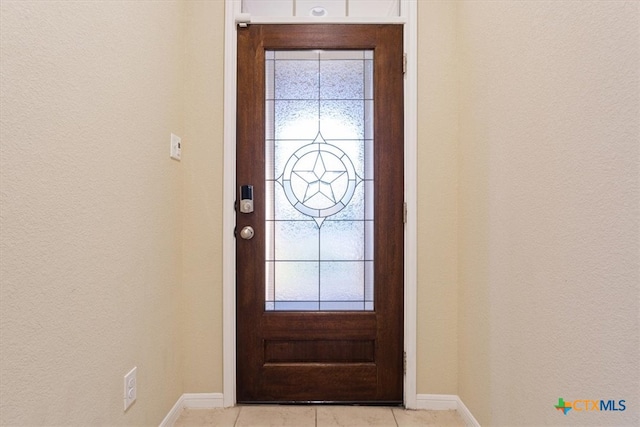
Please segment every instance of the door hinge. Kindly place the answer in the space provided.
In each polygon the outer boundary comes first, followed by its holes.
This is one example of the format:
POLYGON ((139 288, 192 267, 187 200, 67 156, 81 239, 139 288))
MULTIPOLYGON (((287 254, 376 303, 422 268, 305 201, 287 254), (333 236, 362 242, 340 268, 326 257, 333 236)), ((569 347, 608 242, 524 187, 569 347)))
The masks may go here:
POLYGON ((405 224, 407 223, 407 219, 408 211, 407 204, 405 201, 403 204, 403 224, 405 224))
POLYGON ((405 74, 407 70, 407 54, 405 53, 403 53, 403 65, 402 63, 403 74, 405 74))
POLYGON ((407 355, 405 350, 403 353, 403 374, 406 374, 407 370, 407 355))

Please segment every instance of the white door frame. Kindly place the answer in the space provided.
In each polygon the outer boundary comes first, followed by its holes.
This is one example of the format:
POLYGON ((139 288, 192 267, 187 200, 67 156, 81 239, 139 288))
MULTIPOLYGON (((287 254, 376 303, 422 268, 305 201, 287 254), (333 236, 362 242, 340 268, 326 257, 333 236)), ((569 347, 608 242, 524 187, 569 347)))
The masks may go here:
POLYGON ((350 18, 327 20, 303 18, 280 19, 251 17, 241 13, 241 0, 225 0, 224 107, 224 172, 223 195, 223 402, 225 407, 234 406, 236 402, 236 348, 235 239, 234 235, 235 219, 234 203, 237 196, 235 181, 236 165, 236 100, 237 22, 272 23, 404 23, 404 46, 407 59, 404 94, 405 108, 404 114, 405 150, 404 158, 405 186, 405 199, 407 206, 407 220, 405 225, 404 310, 404 343, 406 355, 406 369, 404 383, 404 406, 410 409, 417 409, 416 367, 416 348, 417 320, 416 316, 417 286, 417 104, 417 0, 400 0, 401 18, 356 19, 350 18))

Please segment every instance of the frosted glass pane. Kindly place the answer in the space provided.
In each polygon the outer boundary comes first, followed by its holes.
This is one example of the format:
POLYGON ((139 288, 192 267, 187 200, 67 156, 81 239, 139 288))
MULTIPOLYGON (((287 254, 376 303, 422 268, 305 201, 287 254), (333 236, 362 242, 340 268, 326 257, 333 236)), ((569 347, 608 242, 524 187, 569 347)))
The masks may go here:
POLYGON ((274 108, 274 101, 266 101, 265 106, 265 138, 268 140, 273 140, 275 137, 275 124, 274 119, 275 115, 274 108))
POLYGON ((294 208, 286 197, 282 186, 278 184, 275 187, 275 216, 274 214, 276 220, 309 220, 309 217, 303 214, 294 208))
POLYGON ((321 63, 320 84, 320 95, 321 99, 362 99, 364 95, 364 61, 344 60, 334 60, 321 63))
POLYGON ((289 51, 266 51, 266 104, 265 125, 266 209, 265 253, 266 259, 265 310, 373 310, 373 200, 366 199, 373 196, 373 50, 293 50, 289 51))
POLYGON ((296 157, 296 163, 290 174, 285 173, 285 179, 290 181, 291 188, 296 200, 302 203, 309 208, 321 210, 330 208, 340 201, 347 205, 350 198, 346 191, 355 184, 349 180, 349 175, 345 170, 344 161, 333 153, 326 151, 319 154, 316 148, 300 157, 296 157))
POLYGON ((364 272, 365 281, 364 285, 365 291, 365 301, 373 301, 374 297, 373 291, 374 287, 373 288, 374 278, 374 261, 366 261, 365 264, 365 274, 364 272))
POLYGON ((274 237, 275 229, 275 225, 274 221, 266 221, 265 226, 265 243, 266 241, 265 250, 265 260, 270 261, 275 260, 275 241, 274 237))
POLYGON ((277 260, 302 260, 309 261, 318 260, 319 242, 319 237, 317 225, 314 221, 277 221, 275 224, 275 255, 277 260))
POLYGON ((318 101, 289 101, 279 100, 275 102, 275 139, 308 139, 313 140, 316 136, 318 132, 318 101))
POLYGON ((265 140, 265 178, 268 180, 272 180, 276 178, 274 174, 275 170, 274 164, 275 160, 275 156, 274 149, 275 149, 273 140, 265 140))
POLYGON ((334 60, 361 60, 365 59, 366 53, 374 51, 352 50, 323 50, 319 52, 319 57, 321 61, 334 60))
POLYGON ((273 301, 275 298, 275 262, 265 262, 266 286, 266 293, 265 297, 266 301, 273 301))
POLYGON ((274 61, 268 60, 265 63, 265 99, 270 100, 274 99, 274 83, 275 85, 274 61))
POLYGON ((279 60, 275 62, 275 91, 277 99, 296 99, 305 100, 318 99, 319 85, 319 80, 318 73, 319 65, 318 61, 307 60, 303 61, 279 60))
POLYGON ((365 101, 364 104, 365 109, 364 114, 364 139, 370 140, 374 138, 374 120, 373 101, 365 101))
POLYGON ((326 140, 341 139, 364 139, 364 101, 342 100, 344 101, 320 101, 320 129, 323 136, 326 140))
POLYGON ((374 221, 365 221, 365 231, 366 235, 365 244, 365 260, 374 260, 374 221))
POLYGON ((274 185, 275 185, 274 181, 265 181, 265 219, 268 221, 275 219, 274 210, 274 185))
POLYGON ((319 268, 317 262, 275 262, 275 300, 280 301, 317 301, 319 297, 319 268))
POLYGON ((365 197, 365 219, 370 220, 374 219, 374 206, 373 202, 374 192, 374 185, 373 181, 364 181, 365 197))
POLYGON ((339 148, 350 160, 355 169, 355 173, 360 177, 364 177, 364 144, 363 140, 332 140, 331 144, 339 148))
POLYGON ((342 210, 330 218, 332 220, 360 220, 364 219, 364 210, 365 206, 364 191, 364 186, 361 182, 356 188, 352 198, 348 205, 342 210))
POLYGON ((274 306, 275 310, 282 311, 314 311, 319 309, 319 301, 275 301, 274 306))
POLYGON ((320 247, 320 256, 322 261, 327 260, 364 260, 364 221, 326 221, 323 225, 320 231, 321 236, 320 247))
POLYGON ((362 301, 320 301, 320 310, 327 311, 361 311, 365 309, 365 303, 362 301))
POLYGON ((373 77, 373 60, 366 60, 364 63, 364 95, 365 99, 373 99, 373 88, 374 84, 373 77))
POLYGON ((320 53, 316 50, 279 50, 273 51, 276 60, 313 60, 317 61, 320 53))
POLYGON ((320 299, 323 301, 364 301, 364 285, 363 281, 364 273, 364 264, 359 262, 322 262, 320 269, 320 280, 321 288, 320 299))
POLYGON ((374 149, 373 144, 375 143, 371 140, 365 140, 364 146, 365 160, 364 158, 365 164, 365 170, 364 175, 365 179, 370 180, 374 178, 374 149))
POLYGON ((277 178, 283 174, 287 162, 295 152, 304 146, 309 144, 311 140, 304 141, 296 140, 279 140, 275 142, 274 167, 274 176, 277 178))

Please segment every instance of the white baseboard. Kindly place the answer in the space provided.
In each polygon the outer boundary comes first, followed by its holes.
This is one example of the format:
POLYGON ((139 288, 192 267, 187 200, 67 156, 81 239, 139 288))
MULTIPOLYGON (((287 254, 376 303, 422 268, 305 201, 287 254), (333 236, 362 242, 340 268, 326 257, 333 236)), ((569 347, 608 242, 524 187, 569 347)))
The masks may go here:
POLYGON ((181 395, 177 401, 161 423, 159 427, 172 427, 175 423, 184 409, 200 409, 223 408, 223 393, 186 393, 181 395))
POLYGON ((173 427, 173 426, 179 417, 184 407, 184 395, 181 395, 177 401, 163 420, 158 427, 173 427))
POLYGON ((184 404, 183 408, 198 408, 203 409, 220 408, 224 407, 223 400, 223 393, 183 393, 184 404))
POLYGON ((433 394, 418 394, 416 401, 418 410, 456 410, 468 427, 480 427, 479 422, 475 419, 470 411, 462 401, 459 396, 455 395, 433 394))
POLYGON ((458 401, 459 399, 457 395, 431 394, 418 394, 416 400, 418 410, 458 410, 458 401))
POLYGON ((458 396, 458 406, 457 411, 464 421, 467 426, 472 427, 481 427, 479 423, 475 418, 470 411, 458 396))

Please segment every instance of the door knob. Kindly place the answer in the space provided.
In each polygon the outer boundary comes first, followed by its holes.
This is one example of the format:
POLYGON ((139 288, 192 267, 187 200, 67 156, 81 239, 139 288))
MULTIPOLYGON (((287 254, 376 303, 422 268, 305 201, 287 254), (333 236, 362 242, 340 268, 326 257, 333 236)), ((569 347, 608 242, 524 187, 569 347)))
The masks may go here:
POLYGON ((240 234, 241 237, 246 240, 253 238, 254 234, 254 229, 250 226, 246 226, 241 229, 240 234))

